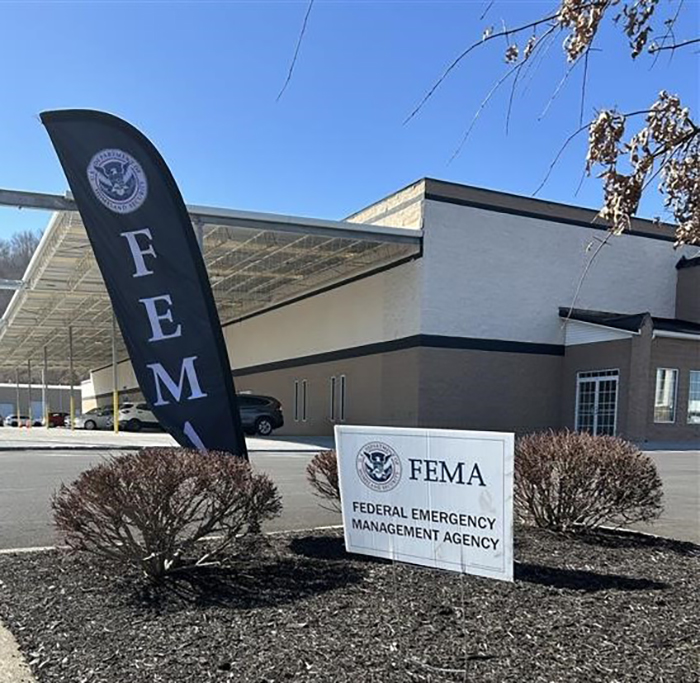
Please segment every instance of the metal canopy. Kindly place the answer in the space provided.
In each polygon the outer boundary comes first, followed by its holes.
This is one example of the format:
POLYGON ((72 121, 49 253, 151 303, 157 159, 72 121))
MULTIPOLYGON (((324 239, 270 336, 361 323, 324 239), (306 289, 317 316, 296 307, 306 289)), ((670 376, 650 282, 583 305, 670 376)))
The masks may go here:
MULTIPOLYGON (((188 208, 198 235, 222 323, 229 322, 420 254, 423 231, 193 206, 188 208)), ((90 369, 110 364, 112 359, 111 336, 112 309, 80 217, 70 197, 0 190, 0 205, 48 209, 55 211, 18 289, 0 321, 0 368, 13 369, 42 358, 45 346, 50 367, 55 370, 68 369, 68 327, 72 326, 75 373, 84 377, 90 369)), ((124 358, 126 354, 122 340, 118 339, 117 357, 124 358)))

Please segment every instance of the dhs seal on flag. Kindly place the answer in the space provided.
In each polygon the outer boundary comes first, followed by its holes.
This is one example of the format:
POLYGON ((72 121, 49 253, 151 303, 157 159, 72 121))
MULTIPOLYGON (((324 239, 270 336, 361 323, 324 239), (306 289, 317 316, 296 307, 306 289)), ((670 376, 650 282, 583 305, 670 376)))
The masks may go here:
POLYGON ((116 149, 104 149, 93 156, 88 165, 87 176, 94 194, 101 203, 115 213, 122 214, 130 213, 138 209, 146 199, 148 192, 147 180, 143 169, 136 159, 124 151, 116 149))

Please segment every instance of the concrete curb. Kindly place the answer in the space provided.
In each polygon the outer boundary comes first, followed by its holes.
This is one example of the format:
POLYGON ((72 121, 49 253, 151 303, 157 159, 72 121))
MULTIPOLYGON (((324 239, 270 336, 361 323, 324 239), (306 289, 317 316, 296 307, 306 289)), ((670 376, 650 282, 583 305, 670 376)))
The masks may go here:
POLYGON ((4 549, 0 549, 0 556, 5 555, 14 555, 38 553, 55 551, 56 550, 67 550, 69 546, 40 546, 36 547, 28 547, 4 549))
POLYGON ((81 445, 77 446, 73 445, 37 445, 35 446, 0 446, 0 452, 16 452, 31 451, 35 452, 48 451, 131 451, 143 449, 145 446, 125 446, 121 445, 117 446, 107 445, 81 445))
POLYGON ((0 621, 0 680, 4 683, 36 683, 36 679, 33 675, 30 668, 20 650, 16 640, 10 631, 0 621))
MULTIPOLYGON (((116 446, 105 444, 107 445, 81 445, 77 446, 49 445, 27 446, 0 446, 0 452, 12 452, 73 451, 77 452, 84 451, 135 451, 153 447, 164 447, 162 446, 145 446, 141 445, 127 446, 122 445, 116 446)), ((285 449, 263 448, 259 449, 249 448, 248 453, 273 453, 281 455, 290 454, 315 454, 323 450, 322 448, 314 449, 310 448, 306 449, 285 449)))
MULTIPOLYGON (((48 552, 58 550, 69 550, 69 546, 40 546, 36 547, 32 547, 5 549, 0 549, 0 555, 26 554, 48 552)), ((316 531, 333 530, 342 529, 344 524, 336 524, 298 529, 280 530, 264 532, 264 536, 273 536, 294 533, 302 533, 316 531)), ((216 539, 217 535, 200 540, 207 540, 207 538, 216 539)))

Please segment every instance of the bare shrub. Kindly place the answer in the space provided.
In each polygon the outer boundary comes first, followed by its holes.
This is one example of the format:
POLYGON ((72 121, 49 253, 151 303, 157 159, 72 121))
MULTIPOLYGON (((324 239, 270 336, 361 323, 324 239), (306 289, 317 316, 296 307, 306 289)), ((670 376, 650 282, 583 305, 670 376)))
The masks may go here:
POLYGON ((307 466, 307 479, 314 490, 315 495, 329 501, 329 508, 337 512, 341 511, 340 503, 341 499, 340 492, 337 458, 335 450, 329 450, 318 453, 307 466))
POLYGON ((70 548, 87 552, 138 568, 151 578, 157 578, 176 568, 187 566, 204 564, 232 545, 241 533, 259 531, 261 521, 278 515, 282 509, 280 496, 268 476, 254 473, 248 463, 229 454, 170 448, 149 448, 137 453, 113 458, 84 472, 69 486, 62 485, 52 500, 55 523, 70 548), (213 535, 214 539, 205 546, 194 546, 199 540, 213 535))
POLYGON ((559 531, 594 528, 606 523, 618 525, 625 523, 653 521, 661 514, 662 484, 653 461, 634 445, 620 438, 565 431, 559 432, 550 431, 526 436, 517 440, 515 452, 515 477, 514 500, 516 514, 524 521, 532 522, 537 526, 559 531))

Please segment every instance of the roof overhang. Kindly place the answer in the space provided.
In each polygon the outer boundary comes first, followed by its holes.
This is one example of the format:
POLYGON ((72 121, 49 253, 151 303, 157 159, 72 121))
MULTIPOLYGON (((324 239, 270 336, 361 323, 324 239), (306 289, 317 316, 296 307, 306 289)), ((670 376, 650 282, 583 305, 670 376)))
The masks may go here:
MULTIPOLYGON (((222 323, 230 322, 416 257, 422 253, 422 230, 399 228, 198 206, 187 206, 194 228, 197 233, 222 323)), ((0 190, 0 205, 50 210, 53 214, 21 282, 14 283, 15 293, 0 322, 0 368, 10 369, 23 366, 28 360, 41 361, 45 349, 51 369, 66 369, 68 365, 68 327, 72 328, 75 371, 79 374, 111 362, 112 308, 81 219, 71 198, 54 195, 0 190)), ((123 342, 118 339, 118 357, 125 357, 123 342)))
POLYGON ((683 340, 700 341, 700 333, 696 334, 679 332, 667 331, 659 330, 655 330, 652 334, 652 339, 659 338, 679 339, 683 340))

